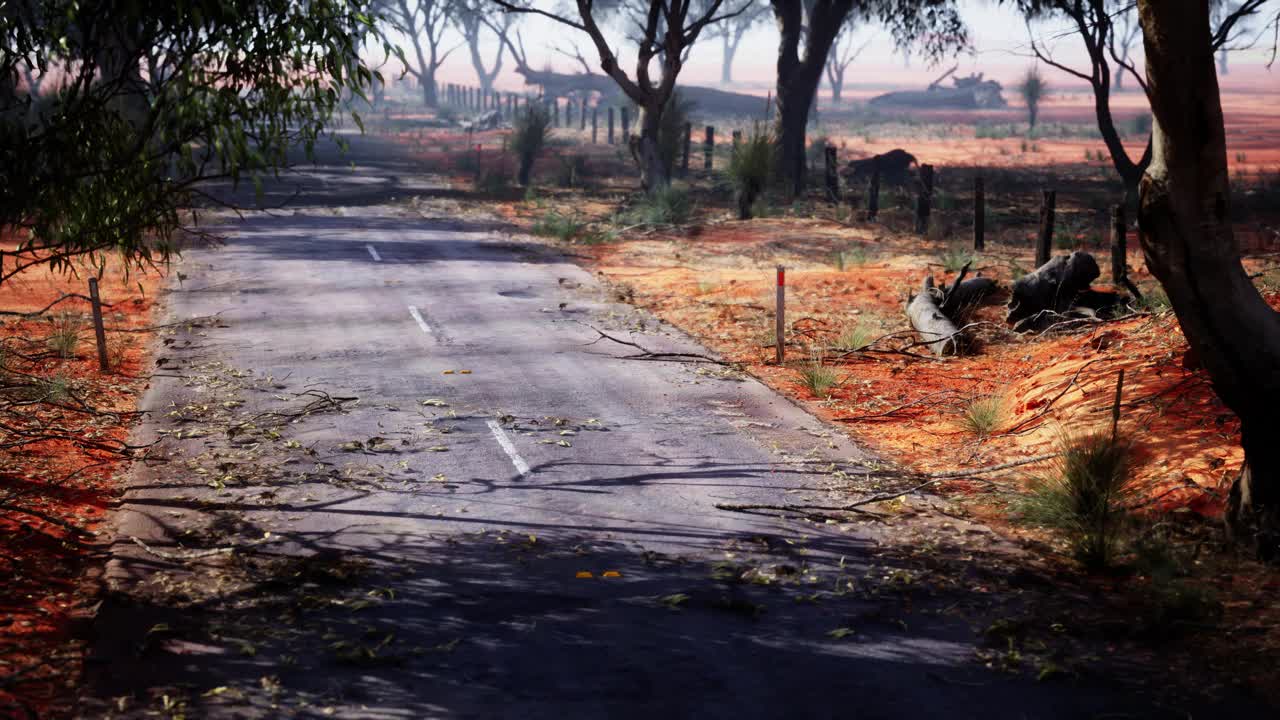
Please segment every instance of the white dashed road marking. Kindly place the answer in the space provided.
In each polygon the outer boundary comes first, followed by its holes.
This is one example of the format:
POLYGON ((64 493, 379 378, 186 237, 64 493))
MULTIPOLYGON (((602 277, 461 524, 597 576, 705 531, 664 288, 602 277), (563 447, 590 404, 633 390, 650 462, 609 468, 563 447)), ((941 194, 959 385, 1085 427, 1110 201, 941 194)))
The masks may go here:
POLYGON ((381 262, 381 258, 379 254, 375 248, 371 245, 366 245, 366 248, 375 262, 381 262))
POLYGON ((499 425, 496 420, 491 419, 486 422, 499 444, 509 457, 518 473, 522 477, 527 476, 530 472, 530 468, 524 460, 518 453, 512 442, 503 429, 499 425))
POLYGON ((410 314, 425 334, 433 335, 433 331, 416 306, 410 305, 408 308, 410 314))

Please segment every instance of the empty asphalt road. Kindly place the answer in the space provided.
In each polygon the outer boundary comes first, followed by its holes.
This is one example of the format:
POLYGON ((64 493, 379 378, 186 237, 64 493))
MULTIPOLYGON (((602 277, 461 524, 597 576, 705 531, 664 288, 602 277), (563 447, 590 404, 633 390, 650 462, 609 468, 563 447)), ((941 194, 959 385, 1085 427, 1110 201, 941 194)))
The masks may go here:
POLYGON ((1050 718, 1162 716, 1171 711, 1130 686, 1099 675, 1036 682, 1033 668, 990 671, 974 660, 985 627, 1019 600, 977 593, 963 580, 941 588, 907 560, 914 532, 923 527, 943 538, 934 553, 949 577, 961 578, 1006 548, 982 526, 906 512, 849 523, 808 522, 717 510, 715 503, 828 502, 875 491, 861 450, 758 382, 711 364, 627 359, 636 349, 600 340, 595 328, 659 351, 706 352, 643 312, 615 302, 588 272, 546 247, 449 211, 450 205, 407 202, 432 184, 392 150, 362 140, 352 170, 337 163, 300 178, 301 192, 287 208, 226 221, 226 245, 186 252, 177 269, 140 442, 156 442, 149 461, 136 467, 119 513, 104 603, 95 624, 85 716, 439 718, 1050 718))

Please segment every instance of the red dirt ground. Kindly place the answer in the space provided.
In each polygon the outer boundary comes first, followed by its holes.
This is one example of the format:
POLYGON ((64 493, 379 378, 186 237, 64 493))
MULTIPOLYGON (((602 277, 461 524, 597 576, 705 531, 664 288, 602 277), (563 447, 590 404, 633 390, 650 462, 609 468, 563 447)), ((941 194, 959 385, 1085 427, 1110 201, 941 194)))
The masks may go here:
MULTIPOLYGON (((95 591, 84 573, 100 550, 93 545, 92 533, 121 493, 115 474, 125 469, 127 460, 117 455, 84 448, 82 442, 45 440, 5 447, 0 455, 0 503, 11 507, 0 507, 0 713, 46 713, 69 695, 61 684, 77 677, 79 660, 74 636, 77 623, 91 617, 95 591), (40 515, 13 511, 13 505, 40 515)), ((13 356, 12 350, 42 355, 53 327, 50 318, 89 317, 89 303, 79 299, 62 302, 42 319, 4 317, 0 332, 7 350, 6 369, 67 384, 73 394, 100 411, 109 412, 86 423, 83 415, 49 409, 31 410, 32 418, 67 427, 84 439, 106 444, 125 441, 134 416, 137 400, 147 383, 146 364, 152 313, 161 281, 156 274, 125 273, 110 264, 100 281, 108 339, 112 368, 107 374, 100 373, 91 325, 85 319, 74 355, 65 359, 52 355, 28 363, 13 356)), ((33 270, 13 277, 0 286, 0 310, 28 312, 38 310, 67 292, 87 294, 86 281, 92 273, 82 268, 80 278, 33 270)))

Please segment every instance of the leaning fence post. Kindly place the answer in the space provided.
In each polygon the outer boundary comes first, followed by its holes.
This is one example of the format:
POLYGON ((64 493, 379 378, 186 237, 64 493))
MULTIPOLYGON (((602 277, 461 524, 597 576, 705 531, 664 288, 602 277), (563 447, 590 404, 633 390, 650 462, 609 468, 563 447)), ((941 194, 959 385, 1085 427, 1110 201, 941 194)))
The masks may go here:
POLYGON ((681 168, 682 176, 688 176, 689 170, 692 126, 690 122, 685 122, 683 129, 683 139, 681 168))
POLYGON ((831 145, 827 145, 824 149, 826 190, 828 195, 828 200, 832 203, 838 203, 839 199, 839 181, 837 171, 837 150, 835 146, 831 145))
POLYGON ((704 170, 709 171, 713 169, 713 155, 715 140, 715 131, 714 126, 709 125, 705 127, 704 152, 704 170))
POLYGON ((776 362, 780 365, 784 362, 785 356, 785 267, 778 264, 777 269, 776 306, 776 325, 775 329, 776 351, 776 362))
POLYGON ((872 163, 872 171, 871 178, 868 184, 867 215, 868 220, 876 220, 878 213, 880 181, 880 156, 874 156, 872 163))
POLYGON ((1049 261, 1052 241, 1054 232, 1056 192, 1052 190, 1044 190, 1042 194, 1042 202, 1040 214, 1040 230, 1035 249, 1035 267, 1039 268, 1049 261))
POLYGON ((109 368, 105 331, 103 323, 101 302, 99 292, 98 278, 89 278, 89 289, 100 371, 106 372, 109 368))
POLYGON ((974 178, 974 251, 983 251, 985 247, 985 201, 984 180, 980 175, 974 178))
POLYGON ((931 197, 933 190, 933 179, 934 171, 932 165, 926 164, 920 166, 921 182, 920 193, 917 200, 916 217, 916 232, 922 234, 927 233, 931 209, 931 197))

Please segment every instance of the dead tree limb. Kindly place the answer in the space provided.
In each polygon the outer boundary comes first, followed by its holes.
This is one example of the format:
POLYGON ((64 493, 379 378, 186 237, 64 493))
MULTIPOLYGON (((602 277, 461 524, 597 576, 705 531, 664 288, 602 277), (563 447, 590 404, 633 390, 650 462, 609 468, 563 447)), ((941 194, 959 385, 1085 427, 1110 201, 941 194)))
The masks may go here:
POLYGON ((735 363, 727 362, 701 354, 689 353, 654 352, 634 342, 620 339, 610 335, 593 326, 581 323, 597 333, 599 337, 586 345, 592 345, 602 340, 606 340, 641 350, 638 354, 619 356, 619 359, 649 360, 679 362, 704 362, 729 367, 736 367, 735 363))

